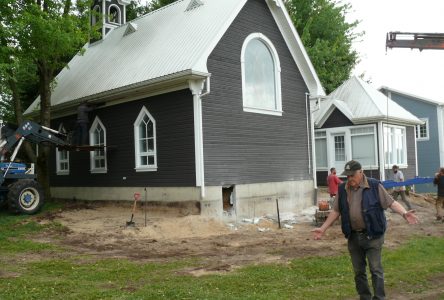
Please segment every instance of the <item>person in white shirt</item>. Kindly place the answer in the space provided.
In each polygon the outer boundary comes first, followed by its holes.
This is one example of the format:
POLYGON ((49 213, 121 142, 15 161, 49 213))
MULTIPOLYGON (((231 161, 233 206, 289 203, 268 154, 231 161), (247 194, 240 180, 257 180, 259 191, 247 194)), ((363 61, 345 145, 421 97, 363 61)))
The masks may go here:
MULTIPOLYGON (((410 202, 407 199, 405 195, 405 186, 395 186, 393 190, 393 191, 392 195, 395 200, 397 200, 398 196, 401 195, 401 199, 407 207, 408 211, 412 209, 410 202)), ((404 176, 402 172, 397 165, 393 165, 392 169, 394 174, 394 181, 397 182, 403 182, 404 180, 404 176)))

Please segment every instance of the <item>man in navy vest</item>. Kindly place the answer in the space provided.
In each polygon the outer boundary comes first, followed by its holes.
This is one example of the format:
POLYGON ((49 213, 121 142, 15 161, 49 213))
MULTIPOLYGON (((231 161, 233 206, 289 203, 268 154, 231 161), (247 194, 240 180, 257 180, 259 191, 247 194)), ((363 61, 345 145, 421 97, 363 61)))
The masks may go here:
POLYGON ((392 198, 383 187, 378 180, 366 177, 359 162, 353 160, 346 163, 343 174, 347 176, 347 182, 340 185, 334 204, 333 209, 322 226, 313 230, 315 240, 320 239, 327 229, 341 216, 341 223, 342 231, 348 241, 348 247, 354 271, 355 286, 361 300, 380 299, 385 299, 384 276, 381 258, 381 253, 386 227, 385 209, 390 208, 404 218, 410 224, 418 224, 418 219, 413 210, 406 211, 403 206, 392 198), (372 278, 373 298, 368 282, 366 272, 367 260, 372 278))
POLYGON ((435 174, 434 183, 438 187, 437 191, 436 208, 436 217, 437 221, 443 221, 444 223, 443 217, 444 197, 444 168, 440 168, 439 172, 435 174))

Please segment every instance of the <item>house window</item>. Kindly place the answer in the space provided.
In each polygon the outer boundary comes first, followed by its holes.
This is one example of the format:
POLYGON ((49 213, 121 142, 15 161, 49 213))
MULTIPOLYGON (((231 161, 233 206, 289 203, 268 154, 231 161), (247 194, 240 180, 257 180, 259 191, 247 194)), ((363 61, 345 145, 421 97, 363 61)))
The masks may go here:
POLYGON ((157 162, 156 139, 156 124, 154 119, 145 107, 143 107, 136 120, 134 124, 135 148, 136 171, 157 171, 157 162))
POLYGON ((315 132, 315 144, 316 164, 317 168, 328 168, 327 153, 327 141, 326 132, 324 131, 317 131, 319 132, 315 132))
POLYGON ((377 148, 376 125, 358 125, 360 126, 342 127, 315 130, 315 142, 316 166, 317 170, 327 170, 331 167, 335 167, 338 169, 342 169, 346 161, 352 159, 359 161, 364 168, 368 170, 378 168, 377 159, 377 148))
POLYGON ((350 129, 351 141, 352 159, 359 161, 363 165, 369 166, 372 165, 376 165, 376 152, 374 132, 374 126, 370 127, 364 127, 354 128, 350 129))
POLYGON ((425 122, 424 124, 418 125, 417 125, 415 129, 416 135, 417 140, 420 141, 429 140, 429 122, 428 118, 420 118, 420 120, 425 122))
POLYGON ((100 15, 100 8, 97 4, 93 9, 91 15, 91 24, 92 26, 96 25, 99 19, 100 15))
POLYGON ((106 148, 105 150, 106 142, 106 130, 103 124, 97 116, 93 123, 89 132, 90 138, 90 146, 97 146, 102 147, 90 152, 90 167, 92 173, 106 173, 107 171, 106 148))
POLYGON ((108 19, 110 23, 122 24, 121 23, 121 18, 120 9, 119 7, 115 5, 111 5, 109 8, 109 12, 108 19))
POLYGON ((244 111, 267 114, 278 115, 282 115, 281 90, 280 67, 279 57, 275 48, 269 39, 261 33, 253 33, 246 38, 243 45, 241 56, 242 80, 243 106, 244 111))
MULTIPOLYGON (((57 175, 69 175, 69 152, 66 150, 58 150, 57 148, 56 153, 56 171, 57 175)), ((60 124, 59 129, 58 131, 66 134, 66 131, 63 125, 64 124, 60 124)))
POLYGON ((386 168, 390 168, 390 166, 394 164, 399 165, 407 165, 407 160, 406 137, 406 131, 405 127, 396 126, 392 125, 384 125, 384 146, 385 160, 386 168))

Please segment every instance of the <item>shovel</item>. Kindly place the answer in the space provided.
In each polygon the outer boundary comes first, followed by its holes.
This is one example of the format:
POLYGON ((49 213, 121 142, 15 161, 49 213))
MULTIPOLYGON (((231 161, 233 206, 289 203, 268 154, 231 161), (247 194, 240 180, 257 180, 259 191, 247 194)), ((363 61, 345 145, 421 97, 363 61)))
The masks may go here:
POLYGON ((133 227, 135 226, 135 222, 133 220, 137 204, 137 200, 138 202, 140 199, 140 193, 136 193, 138 192, 134 193, 134 202, 132 210, 132 212, 130 221, 127 221, 126 224, 127 227, 133 227))

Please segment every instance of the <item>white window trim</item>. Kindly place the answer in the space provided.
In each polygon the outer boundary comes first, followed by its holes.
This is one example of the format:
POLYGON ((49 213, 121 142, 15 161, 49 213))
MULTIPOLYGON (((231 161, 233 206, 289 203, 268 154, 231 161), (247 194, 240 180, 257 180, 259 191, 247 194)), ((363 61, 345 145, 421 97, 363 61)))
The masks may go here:
MULTIPOLYGON (((408 158, 406 137, 407 135, 407 128, 404 126, 395 125, 391 124, 385 124, 387 123, 383 124, 383 129, 382 136, 384 140, 383 143, 384 166, 385 169, 391 169, 394 164, 395 166, 395 164, 400 168, 408 168, 408 158), (403 138, 402 144, 403 142, 403 150, 405 158, 405 162, 391 162, 389 163, 385 157, 385 149, 387 141, 387 136, 386 138, 384 128, 398 128, 403 129, 404 133, 403 138)), ((416 138, 416 134, 415 132, 415 136, 416 138)))
POLYGON ((155 120, 146 108, 147 107, 143 106, 134 124, 134 136, 135 158, 135 168, 136 172, 144 172, 157 171, 157 141, 156 124, 155 120), (154 165, 148 166, 141 166, 139 162, 140 153, 138 141, 139 141, 138 131, 138 127, 140 123, 146 114, 150 119, 153 124, 154 149, 153 153, 154 157, 154 165))
POLYGON ((277 52, 274 46, 270 40, 266 36, 261 33, 251 33, 245 40, 242 47, 241 54, 241 61, 242 83, 243 110, 247 112, 266 114, 271 115, 282 116, 282 103, 281 80, 281 70, 279 57, 277 52), (271 53, 274 61, 275 71, 276 102, 277 109, 273 110, 254 107, 246 106, 244 102, 246 98, 245 73, 245 52, 246 48, 249 42, 254 39, 259 39, 267 46, 271 53))
MULTIPOLYGON (((420 118, 420 120, 425 122, 426 130, 427 136, 425 137, 419 137, 419 136, 415 139, 418 141, 428 141, 430 136, 429 133, 429 119, 427 118, 420 118)), ((422 125, 416 125, 415 130, 415 136, 418 132, 419 135, 420 126, 422 125)))
POLYGON ((100 125, 104 132, 104 140, 103 142, 105 147, 103 151, 104 151, 105 168, 96 168, 94 167, 95 157, 95 151, 90 151, 90 172, 95 174, 96 173, 107 173, 107 153, 106 149, 107 141, 106 129, 105 127, 98 116, 97 115, 89 131, 90 143, 91 146, 96 146, 93 144, 94 138, 94 134, 97 126, 100 125))
POLYGON ((327 143, 327 167, 316 167, 316 171, 329 171, 330 167, 334 165, 334 150, 331 146, 335 135, 340 134, 344 134, 345 138, 345 148, 346 160, 350 160, 353 159, 352 153, 351 140, 351 136, 368 135, 373 135, 374 141, 375 141, 374 145, 375 149, 374 164, 370 165, 362 165, 362 168, 366 170, 374 170, 379 168, 378 161, 377 130, 375 124, 370 124, 368 125, 362 125, 330 128, 315 130, 315 132, 325 132, 327 136, 321 137, 315 137, 315 139, 326 139, 327 143), (373 127, 373 133, 365 133, 351 134, 351 129, 364 128, 367 127, 373 127))
MULTIPOLYGON (((70 173, 70 168, 69 151, 65 150, 59 150, 57 147, 56 152, 56 174, 59 175, 69 175, 70 173), (68 165, 68 169, 66 170, 61 170, 60 168, 60 164, 64 162, 66 162, 68 165), (62 151, 65 151, 67 154, 67 158, 66 160, 62 160, 60 156, 62 151)), ((66 131, 64 128, 63 124, 62 122, 59 126, 58 131, 62 133, 66 133, 66 131)))
POLYGON ((111 24, 115 24, 119 25, 122 24, 122 14, 120 9, 119 6, 115 5, 116 4, 111 4, 108 8, 108 14, 107 18, 109 23, 111 24), (111 22, 110 18, 111 14, 110 12, 112 7, 116 7, 116 8, 118 12, 118 22, 111 22))

